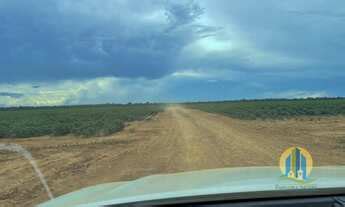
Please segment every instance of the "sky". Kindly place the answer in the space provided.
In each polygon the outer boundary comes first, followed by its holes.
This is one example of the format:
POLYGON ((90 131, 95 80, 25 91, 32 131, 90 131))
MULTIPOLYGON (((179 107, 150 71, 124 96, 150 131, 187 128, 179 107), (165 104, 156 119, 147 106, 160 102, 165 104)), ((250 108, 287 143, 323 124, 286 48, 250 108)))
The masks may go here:
POLYGON ((231 100, 242 99, 328 97, 345 96, 345 58, 345 0, 291 0, 287 1, 265 0, 256 1, 244 0, 147 0, 140 1, 126 0, 0 0, 0 107, 17 106, 34 106, 145 102, 173 102, 231 100))

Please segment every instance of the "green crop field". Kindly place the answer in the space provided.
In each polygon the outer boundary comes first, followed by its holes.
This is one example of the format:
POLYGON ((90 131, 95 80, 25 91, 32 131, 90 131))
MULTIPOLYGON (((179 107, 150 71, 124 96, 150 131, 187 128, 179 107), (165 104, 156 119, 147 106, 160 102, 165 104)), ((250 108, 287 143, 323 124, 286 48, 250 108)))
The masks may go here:
POLYGON ((282 99, 278 100, 271 99, 263 100, 251 100, 235 101, 213 102, 185 103, 185 106, 196 109, 202 110, 208 112, 221 114, 236 118, 245 119, 278 119, 301 116, 320 116, 341 115, 345 115, 345 99, 341 98, 320 98, 318 99, 302 99, 286 100, 282 99))
MULTIPOLYGON (((123 129, 125 122, 140 120, 164 110, 165 104, 141 104, 113 105, 109 104, 107 105, 81 106, 16 108, 0 108, 0 138, 20 138, 41 136, 46 135, 55 136, 59 136, 71 134, 82 137, 103 136, 112 134, 123 129)), ((253 100, 233 101, 211 102, 184 103, 183 106, 213 113, 217 113, 235 118, 246 119, 278 119, 302 116, 320 116, 345 115, 345 99, 341 98, 321 98, 318 99, 275 100, 273 99, 263 100, 253 100)))
POLYGON ((84 137, 109 135, 122 129, 125 122, 144 119, 149 116, 164 110, 164 105, 154 104, 132 104, 130 105, 106 105, 84 106, 54 107, 24 108, 7 108, 0 109, 0 138, 21 138, 47 135, 56 136, 71 134, 84 137))

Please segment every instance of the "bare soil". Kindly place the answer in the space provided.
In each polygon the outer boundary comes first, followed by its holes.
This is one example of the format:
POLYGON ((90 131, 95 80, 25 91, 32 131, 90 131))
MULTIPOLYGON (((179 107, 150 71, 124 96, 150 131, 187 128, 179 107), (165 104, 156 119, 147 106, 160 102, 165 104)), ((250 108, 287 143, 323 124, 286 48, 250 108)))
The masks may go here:
MULTIPOLYGON (((314 165, 345 165, 345 117, 304 117, 296 119, 280 120, 263 120, 245 121, 176 106, 169 108, 148 120, 131 123, 122 131, 111 136, 85 139, 70 136, 53 138, 47 137, 24 139, 1 139, 0 143, 14 143, 19 144, 31 152, 45 177, 55 197, 84 187, 107 182, 126 181, 149 175, 215 168, 247 166, 278 166, 279 155, 287 148, 293 146, 299 146, 308 149, 314 160, 314 165)), ((1 151, 0 156, 0 206, 32 206, 49 199, 28 161, 13 152, 1 151)))

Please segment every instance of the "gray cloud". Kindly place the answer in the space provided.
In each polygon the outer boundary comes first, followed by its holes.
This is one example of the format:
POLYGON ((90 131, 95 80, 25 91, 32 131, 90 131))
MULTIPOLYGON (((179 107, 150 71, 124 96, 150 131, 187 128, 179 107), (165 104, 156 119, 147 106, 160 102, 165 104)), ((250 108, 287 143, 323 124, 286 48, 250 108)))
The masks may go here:
POLYGON ((0 96, 8 97, 13 98, 20 98, 24 96, 24 94, 20 93, 5 92, 0 92, 0 96))
POLYGON ((269 0, 258 3, 250 2, 220 0, 216 3, 207 0, 199 1, 188 0, 184 1, 165 1, 153 0, 143 1, 138 8, 137 2, 108 0, 100 4, 90 0, 75 1, 69 0, 30 0, 24 1, 0 1, 0 47, 1 82, 14 81, 18 82, 29 81, 79 79, 112 76, 132 78, 141 77, 156 79, 182 69, 195 68, 215 68, 246 71, 258 70, 267 71, 297 70, 302 72, 319 70, 341 71, 345 64, 340 51, 344 48, 345 21, 333 21, 334 17, 341 18, 345 12, 342 8, 343 1, 335 1, 331 3, 319 0, 310 5, 300 0, 281 3, 269 0), (217 50, 210 48, 213 44, 230 45, 227 49, 217 50), (200 46, 198 41, 211 38, 200 46))
POLYGON ((42 0, 38 1, 30 0, 24 2, 17 0, 7 2, 0 2, 0 23, 1 27, 0 42, 2 46, 0 50, 0 56, 1 72, 0 81, 17 81, 36 80, 90 78, 102 76, 137 77, 158 78, 176 70, 174 58, 185 45, 194 40, 214 33, 217 29, 211 26, 193 24, 203 13, 202 8, 193 1, 184 1, 177 4, 169 1, 146 1, 138 8, 135 2, 106 1, 101 4, 96 4, 92 1, 85 0, 80 2, 66 0, 58 1, 42 0))
MULTIPOLYGON (((234 0, 199 0, 157 0, 135 1, 104 0, 100 3, 94 0, 30 0, 22 1, 18 0, 0 1, 0 79, 1 91, 26 95, 21 97, 4 95, 0 96, 0 104, 48 104, 92 103, 100 101, 133 101, 134 94, 141 85, 150 83, 174 89, 171 93, 177 96, 177 100, 190 97, 195 94, 206 91, 204 97, 217 91, 217 99, 228 97, 232 94, 239 96, 245 94, 255 98, 258 86, 262 86, 262 93, 269 91, 280 93, 286 91, 326 92, 331 95, 343 94, 342 80, 345 75, 343 53, 345 46, 345 23, 343 19, 345 12, 345 3, 341 0, 316 0, 312 2, 296 0, 280 2, 273 0, 264 0, 259 2, 234 0), (113 88, 95 96, 87 90, 82 90, 76 95, 70 88, 79 89, 83 84, 92 87, 103 84, 107 78, 116 78, 108 85, 113 88), (126 93, 113 96, 117 86, 123 89, 126 93), (226 86, 233 89, 230 93, 222 92, 226 86), (53 101, 47 91, 55 91, 53 101), (256 87, 246 87, 247 82, 256 87), (137 88, 127 86, 139 84, 137 88), (20 89, 23 83, 25 90, 20 89), (181 91, 190 86, 189 90, 181 91)), ((164 96, 174 101, 172 94, 164 96)), ((150 85, 149 95, 154 87, 150 85)), ((169 90, 161 93, 169 94, 169 90)))
MULTIPOLYGON (((319 0, 312 3, 305 1, 297 1, 279 2, 270 0, 260 1, 260 4, 255 2, 231 1, 217 1, 217 5, 209 1, 203 1, 207 13, 218 21, 222 26, 227 26, 239 34, 241 38, 249 42, 258 50, 272 53, 287 57, 290 59, 298 59, 303 60, 304 64, 298 64, 286 67, 292 69, 296 69, 302 72, 306 70, 312 70, 316 71, 325 70, 336 70, 341 71, 345 64, 343 60, 341 51, 343 51, 345 38, 345 21, 335 21, 329 16, 341 18, 344 13, 345 1, 325 1, 319 0), (290 11, 298 11, 298 14, 295 13, 290 11), (299 14, 310 14, 304 16, 299 14)), ((285 68, 285 65, 274 65, 270 70, 285 68)))
POLYGON ((201 16, 204 12, 204 11, 199 5, 192 1, 191 1, 186 4, 181 4, 171 3, 166 5, 166 9, 165 14, 170 24, 169 30, 178 28, 178 27, 192 23, 201 16))

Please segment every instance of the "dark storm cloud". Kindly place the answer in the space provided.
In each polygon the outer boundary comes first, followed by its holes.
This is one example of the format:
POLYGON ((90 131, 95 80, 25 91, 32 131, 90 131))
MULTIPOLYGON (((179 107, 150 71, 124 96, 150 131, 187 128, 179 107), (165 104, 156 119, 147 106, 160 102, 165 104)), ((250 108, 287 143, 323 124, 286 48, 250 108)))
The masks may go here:
POLYGON ((133 1, 124 2, 107 0, 102 2, 89 0, 79 1, 63 0, 59 1, 47 0, 25 0, 0 1, 0 58, 1 72, 0 81, 28 81, 35 80, 91 78, 102 76, 135 77, 158 78, 175 70, 175 58, 180 50, 191 41, 212 34, 218 29, 211 26, 193 24, 203 13, 203 9, 193 1, 182 1, 178 3, 167 1, 146 1, 139 5, 133 1))
POLYGON ((24 94, 18 93, 4 92, 0 92, 0 98, 2 96, 14 98, 20 98, 24 96, 24 94))
POLYGON ((195 19, 199 18, 204 12, 204 11, 199 5, 194 3, 195 2, 190 2, 187 4, 167 4, 166 9, 165 15, 167 16, 167 20, 169 21, 170 25, 169 29, 175 29, 178 27, 192 23, 195 19))
MULTIPOLYGON (((339 0, 327 1, 323 0, 311 1, 301 1, 297 0, 281 2, 282 1, 266 0, 258 2, 248 1, 244 2, 239 0, 230 1, 225 0, 223 1, 217 1, 218 5, 208 1, 203 1, 207 8, 206 12, 224 25, 231 25, 235 30, 239 32, 242 38, 252 43, 259 50, 279 54, 288 57, 303 60, 307 64, 301 64, 293 67, 303 72, 305 70, 337 70, 342 73, 345 64, 342 53, 344 49, 345 35, 345 21, 343 21, 345 10, 345 1, 339 0)), ((286 66, 282 65, 273 68, 283 68, 286 66)))
MULTIPOLYGON (((198 71, 188 76, 211 77, 216 84, 218 79, 233 80, 228 86, 240 91, 235 94, 249 94, 244 84, 263 85, 266 92, 280 87, 280 80, 285 79, 283 90, 308 91, 323 91, 311 78, 327 85, 327 91, 344 91, 342 86, 333 84, 331 80, 345 76, 345 62, 343 56, 345 45, 345 0, 323 0, 307 1, 295 0, 287 1, 265 0, 260 1, 224 0, 177 1, 157 0, 138 1, 94 0, 7 0, 0 0, 0 83, 13 82, 24 82, 32 85, 63 80, 90 79, 109 76, 134 80, 147 79, 157 79, 171 83, 168 75, 179 74, 176 79, 191 71, 198 71), (299 83, 308 83, 308 85, 296 84, 297 78, 299 83), (219 72, 221 77, 216 77, 219 72)), ((187 78, 177 81, 178 87, 183 89, 191 80, 187 78)), ((191 84, 190 92, 184 96, 193 96, 199 88, 191 84)), ((215 93, 211 89, 207 92, 208 82, 204 87, 205 94, 215 93)), ((224 94, 224 87, 219 87, 219 98, 224 94)))

